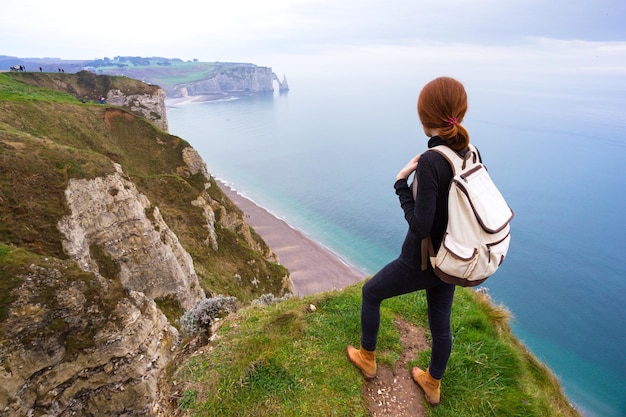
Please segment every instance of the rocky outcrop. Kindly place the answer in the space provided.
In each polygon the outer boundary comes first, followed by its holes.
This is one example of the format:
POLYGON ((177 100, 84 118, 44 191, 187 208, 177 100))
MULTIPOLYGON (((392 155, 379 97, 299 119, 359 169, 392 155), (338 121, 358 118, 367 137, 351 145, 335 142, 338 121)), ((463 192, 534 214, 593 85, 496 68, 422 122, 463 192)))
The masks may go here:
POLYGON ((168 131, 168 124, 165 104, 166 92, 159 88, 152 94, 147 93, 141 94, 130 94, 117 89, 112 89, 107 92, 105 101, 109 104, 125 107, 137 114, 151 121, 163 130, 168 131))
POLYGON ((158 415, 158 381, 178 342, 178 334, 153 300, 174 299, 182 310, 188 310, 205 298, 194 270, 193 262, 158 211, 124 174, 118 164, 114 174, 89 180, 70 180, 65 195, 71 213, 57 224, 65 238, 62 246, 70 259, 66 261, 52 261, 46 266, 32 264, 27 273, 18 278, 23 284, 13 291, 15 298, 4 323, 7 342, 0 347, 2 385, 0 389, 0 412, 9 415, 63 415, 134 416, 158 415), (78 267, 85 272, 67 272, 78 267))
POLYGON ((185 163, 189 171, 189 174, 194 175, 200 173, 206 178, 210 178, 210 174, 206 165, 206 164, 198 152, 193 147, 187 147, 182 150, 182 156, 185 163))
POLYGON ((283 75, 283 80, 281 81, 276 74, 273 74, 274 80, 278 83, 279 87, 279 91, 280 93, 284 93, 289 91, 289 88, 287 80, 286 75, 283 75))
POLYGON ((158 207, 152 206, 146 197, 138 192, 134 184, 124 176, 121 167, 116 164, 116 174, 89 180, 71 180, 65 194, 72 214, 59 221, 59 228, 65 237, 63 244, 64 251, 85 271, 100 273, 100 266, 108 260, 119 266, 119 278, 125 289, 142 292, 151 299, 174 298, 183 309, 187 310, 205 296, 194 270, 192 258, 183 248, 160 214, 158 207))
POLYGON ((139 292, 129 291, 124 292, 119 283, 90 274, 72 272, 73 264, 48 259, 45 266, 31 265, 27 272, 15 278, 22 280, 22 284, 11 293, 17 298, 11 305, 4 323, 4 338, 0 348, 2 363, 0 367, 0 416, 144 416, 161 414, 157 399, 159 377, 178 343, 178 334, 152 300, 139 292))

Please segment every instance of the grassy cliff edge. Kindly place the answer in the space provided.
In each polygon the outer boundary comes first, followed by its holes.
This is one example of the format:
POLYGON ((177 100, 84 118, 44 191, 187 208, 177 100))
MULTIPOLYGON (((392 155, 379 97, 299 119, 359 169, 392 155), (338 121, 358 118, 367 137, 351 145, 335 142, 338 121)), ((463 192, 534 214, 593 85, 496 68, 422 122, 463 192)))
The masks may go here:
MULTIPOLYGON (((339 292, 330 292, 281 302, 270 306, 252 305, 225 319, 219 331, 209 345, 180 361, 171 376, 172 402, 180 415, 200 416, 211 415, 262 416, 369 416, 372 412, 366 389, 368 384, 346 358, 345 351, 347 343, 357 344, 359 335, 360 283, 339 292)), ((538 361, 512 334, 508 323, 509 315, 505 309, 493 305, 487 296, 469 289, 458 289, 453 310, 453 325, 454 344, 447 372, 442 383, 442 402, 436 409, 425 406, 424 415, 417 408, 414 415, 439 416, 579 416, 562 392, 559 383, 547 367, 538 361)), ((387 300, 383 305, 378 350, 379 378, 383 368, 393 368, 405 349, 400 336, 400 323, 421 329, 427 329, 426 302, 423 291, 387 300)), ((430 352, 428 348, 417 352, 402 372, 409 373, 411 366, 427 366, 430 352)), ((387 410, 385 416, 403 415, 387 410)))

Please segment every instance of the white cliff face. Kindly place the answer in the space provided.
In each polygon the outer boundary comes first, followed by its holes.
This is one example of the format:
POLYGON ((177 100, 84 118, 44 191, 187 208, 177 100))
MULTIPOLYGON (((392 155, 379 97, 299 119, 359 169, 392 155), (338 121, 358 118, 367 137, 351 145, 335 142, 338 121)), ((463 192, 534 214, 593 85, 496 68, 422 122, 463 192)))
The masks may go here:
POLYGON ((125 177, 120 166, 116 165, 117 173, 91 180, 71 180, 65 193, 72 214, 63 218, 57 225, 65 237, 63 244, 64 251, 86 271, 99 273, 98 259, 94 259, 91 249, 94 245, 100 247, 105 254, 120 267, 119 278, 126 289, 141 292, 151 299, 172 298, 178 301, 181 307, 187 310, 205 296, 196 276, 191 256, 187 253, 161 216, 158 207, 152 206, 146 197, 138 192, 134 184, 125 177))
POLYGON ((234 67, 229 67, 210 78, 183 85, 177 85, 171 89, 170 93, 171 97, 192 96, 215 94, 222 94, 253 93, 274 92, 273 82, 276 78, 270 67, 259 67, 252 65, 241 64, 234 67))
POLYGON ((166 92, 161 89, 157 89, 155 94, 125 94, 122 90, 112 89, 107 92, 106 102, 109 104, 125 107, 151 121, 161 129, 168 131, 168 123, 166 113, 166 108, 165 104, 166 92))
POLYGON ((215 230, 215 224, 216 222, 215 213, 213 209, 209 203, 203 196, 199 196, 196 200, 192 201, 191 204, 202 209, 204 217, 206 221, 206 227, 209 234, 203 243, 217 253, 218 249, 217 234, 215 230))
MULTIPOLYGON (((212 206, 210 204, 210 198, 207 193, 202 193, 199 197, 191 202, 192 205, 200 208, 206 221, 206 226, 208 233, 208 235, 203 243, 214 251, 218 251, 217 233, 215 229, 216 219, 215 213, 212 206)), ((190 174, 193 175, 200 173, 206 178, 210 178, 210 174, 204 161, 196 150, 190 146, 182 150, 182 155, 183 159, 186 164, 190 174)), ((210 185, 210 183, 205 183, 205 191, 210 185)))

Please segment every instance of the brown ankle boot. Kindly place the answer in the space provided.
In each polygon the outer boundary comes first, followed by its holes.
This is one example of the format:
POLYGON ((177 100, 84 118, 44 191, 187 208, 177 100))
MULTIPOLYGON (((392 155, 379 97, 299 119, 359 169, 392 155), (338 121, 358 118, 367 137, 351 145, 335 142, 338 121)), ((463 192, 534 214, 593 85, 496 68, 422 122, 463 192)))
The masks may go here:
POLYGON ((373 379, 376 375, 376 370, 375 351, 368 351, 360 347, 360 349, 356 349, 351 345, 347 347, 347 354, 349 359, 356 367, 360 369, 365 379, 369 380, 373 379))
POLYGON ((411 371, 411 375, 414 381, 421 387, 425 394, 426 399, 431 406, 435 406, 439 404, 440 400, 440 390, 441 380, 437 380, 433 378, 430 374, 428 368, 424 371, 418 367, 413 367, 411 371))

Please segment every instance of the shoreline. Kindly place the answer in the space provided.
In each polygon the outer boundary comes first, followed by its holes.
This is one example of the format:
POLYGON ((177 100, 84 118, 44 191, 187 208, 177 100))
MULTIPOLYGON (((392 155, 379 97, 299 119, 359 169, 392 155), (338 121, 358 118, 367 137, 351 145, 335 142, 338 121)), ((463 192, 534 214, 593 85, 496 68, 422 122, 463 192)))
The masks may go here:
POLYGON ((270 248, 277 256, 280 264, 288 269, 293 286, 293 293, 297 296, 303 296, 333 290, 339 290, 365 279, 368 275, 343 260, 335 253, 291 226, 286 222, 242 195, 221 180, 215 178, 216 183, 222 190, 244 213, 247 222, 263 239, 270 248))
POLYGON ((239 93, 218 93, 198 95, 189 95, 181 97, 167 98, 165 100, 165 106, 171 108, 193 103, 201 103, 216 102, 236 100, 254 95, 254 93, 246 93, 243 92, 239 93))
POLYGON ((181 106, 186 104, 195 103, 200 103, 216 101, 223 101, 235 99, 237 98, 232 96, 221 94, 212 94, 210 95, 184 96, 185 97, 167 98, 165 100, 165 106, 171 108, 181 106))

